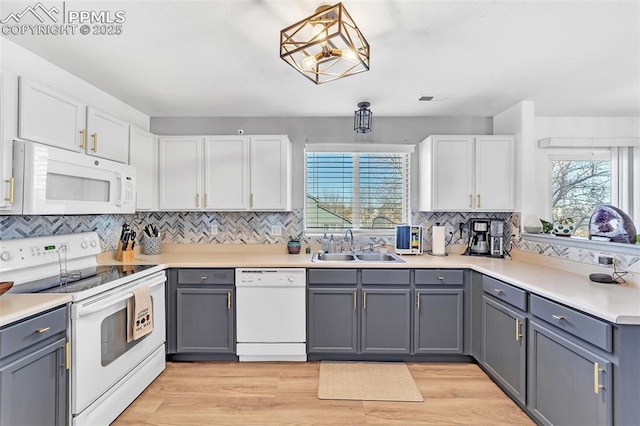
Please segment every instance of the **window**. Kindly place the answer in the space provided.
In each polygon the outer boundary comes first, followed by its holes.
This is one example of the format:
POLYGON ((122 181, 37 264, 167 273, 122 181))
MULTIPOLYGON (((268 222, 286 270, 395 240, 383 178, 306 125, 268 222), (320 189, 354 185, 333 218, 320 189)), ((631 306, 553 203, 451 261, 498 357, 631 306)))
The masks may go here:
MULTIPOLYGON (((589 222, 596 206, 602 204, 607 204, 616 206, 627 213, 630 217, 634 218, 634 202, 637 203, 633 196, 633 167, 634 149, 623 147, 613 147, 609 149, 597 150, 574 150, 549 155, 550 165, 550 179, 549 208, 553 222, 563 218, 572 218, 576 225, 575 236, 588 238, 589 232, 589 222)), ((635 211, 636 217, 640 213, 635 211)))
POLYGON ((396 224, 408 223, 410 214, 409 197, 410 154, 413 150, 413 146, 401 145, 387 145, 361 146, 313 144, 306 146, 305 155, 306 196, 305 201, 305 229, 308 234, 318 234, 344 231, 349 228, 368 233, 388 233, 396 224))
POLYGON ((579 155, 565 156, 551 156, 551 206, 552 218, 554 222, 564 218, 571 218, 576 225, 575 236, 588 237, 589 220, 596 206, 602 204, 611 204, 611 163, 608 153, 604 155, 583 156, 579 155))

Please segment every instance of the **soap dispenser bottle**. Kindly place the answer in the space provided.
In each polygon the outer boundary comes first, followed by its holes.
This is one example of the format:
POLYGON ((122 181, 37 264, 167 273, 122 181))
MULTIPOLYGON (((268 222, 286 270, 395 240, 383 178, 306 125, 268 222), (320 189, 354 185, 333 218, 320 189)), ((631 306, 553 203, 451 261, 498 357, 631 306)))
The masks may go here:
POLYGON ((324 235, 322 239, 322 251, 326 253, 329 251, 329 244, 328 239, 326 233, 324 233, 324 235))

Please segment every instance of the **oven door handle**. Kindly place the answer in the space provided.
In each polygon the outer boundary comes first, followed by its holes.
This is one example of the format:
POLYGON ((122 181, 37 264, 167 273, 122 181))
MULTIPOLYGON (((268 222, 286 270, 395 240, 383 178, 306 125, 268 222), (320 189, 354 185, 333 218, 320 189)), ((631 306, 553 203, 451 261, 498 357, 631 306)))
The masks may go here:
MULTIPOLYGON (((85 308, 78 309, 76 314, 76 318, 80 318, 86 316, 99 312, 109 307, 126 300, 134 296, 133 292, 129 291, 123 295, 118 297, 114 299, 110 299, 108 302, 100 304, 85 308)), ((150 281, 149 287, 150 289, 157 286, 166 283, 166 277, 162 277, 155 281, 150 281)))

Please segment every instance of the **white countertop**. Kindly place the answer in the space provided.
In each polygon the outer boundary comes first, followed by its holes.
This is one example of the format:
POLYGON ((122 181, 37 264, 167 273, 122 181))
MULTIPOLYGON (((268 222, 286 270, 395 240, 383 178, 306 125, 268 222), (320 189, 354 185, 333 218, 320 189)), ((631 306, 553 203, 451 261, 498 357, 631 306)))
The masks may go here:
POLYGON ((0 327, 39 313, 55 307, 63 305, 71 301, 72 297, 66 294, 5 294, 0 297, 0 327))
MULTIPOLYGON (((588 274, 603 271, 599 267, 530 254, 514 255, 514 260, 467 256, 453 254, 443 257, 425 255, 415 256, 402 256, 406 263, 389 263, 311 262, 311 254, 288 255, 282 246, 171 244, 163 244, 163 253, 159 255, 149 255, 137 254, 134 263, 143 264, 147 263, 164 264, 168 267, 182 268, 195 267, 268 267, 331 268, 461 268, 474 270, 501 280, 613 323, 622 324, 640 324, 640 288, 632 284, 616 285, 594 283, 589 280, 588 274)), ((113 253, 103 253, 99 259, 103 263, 113 263, 113 253)))

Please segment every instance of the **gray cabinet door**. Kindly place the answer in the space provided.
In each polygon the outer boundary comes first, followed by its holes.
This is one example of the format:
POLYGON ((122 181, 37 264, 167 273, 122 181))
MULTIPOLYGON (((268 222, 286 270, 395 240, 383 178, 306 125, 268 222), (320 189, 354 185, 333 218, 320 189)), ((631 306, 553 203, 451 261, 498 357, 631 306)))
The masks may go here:
POLYGON ((547 425, 612 425, 612 365, 608 360, 587 349, 576 341, 562 335, 534 320, 530 320, 529 350, 530 360, 529 373, 528 406, 537 421, 547 425))
POLYGON ((178 288, 176 296, 177 310, 177 353, 234 353, 234 320, 235 316, 234 309, 234 288, 223 289, 203 288, 178 288))
POLYGON ((65 359, 65 349, 66 337, 60 339, 0 368, 0 426, 29 425, 67 425, 67 373, 65 359))
POLYGON ((357 353, 357 312, 358 304, 356 287, 347 287, 345 288, 310 288, 308 298, 308 353, 357 353))
POLYGON ((503 303, 483 295, 483 315, 484 321, 482 333, 483 351, 483 357, 480 361, 494 379, 500 383, 512 397, 517 399, 524 404, 526 403, 526 327, 525 316, 508 307, 503 303))
POLYGON ((410 289, 394 289, 362 288, 362 324, 361 349, 363 353, 390 353, 397 354, 410 352, 410 289))
POLYGON ((454 354, 463 352, 463 321, 464 317, 463 310, 463 289, 437 289, 431 288, 425 289, 419 288, 415 290, 414 353, 441 353, 454 354))

